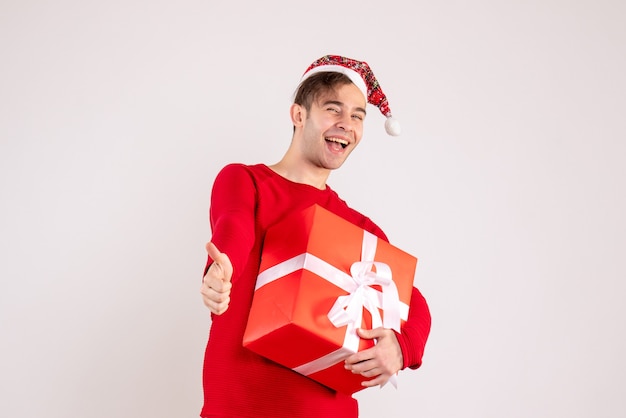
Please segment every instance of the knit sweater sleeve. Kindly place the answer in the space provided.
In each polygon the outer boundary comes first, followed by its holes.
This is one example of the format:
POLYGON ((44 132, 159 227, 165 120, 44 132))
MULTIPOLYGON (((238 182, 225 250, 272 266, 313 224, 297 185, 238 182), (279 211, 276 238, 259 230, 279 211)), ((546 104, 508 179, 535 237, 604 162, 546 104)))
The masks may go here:
MULTIPOLYGON (((217 175, 213 185, 209 215, 212 234, 211 240, 219 250, 228 256, 233 266, 233 283, 235 282, 243 270, 255 240, 255 214, 257 189, 250 172, 242 164, 231 164, 224 167, 217 175)), ((205 274, 212 261, 209 256, 205 269, 205 274)))
POLYGON ((409 315, 401 330, 401 333, 396 333, 396 335, 402 351, 404 360, 403 369, 406 368, 416 369, 421 366, 425 347, 430 332, 431 324, 431 315, 425 298, 417 288, 413 287, 409 310, 409 315))

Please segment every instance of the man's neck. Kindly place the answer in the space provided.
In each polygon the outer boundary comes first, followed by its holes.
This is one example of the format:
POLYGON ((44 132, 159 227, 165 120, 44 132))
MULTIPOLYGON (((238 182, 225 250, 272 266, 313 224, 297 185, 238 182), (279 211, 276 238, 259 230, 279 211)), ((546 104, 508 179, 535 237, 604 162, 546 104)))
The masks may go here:
POLYGON ((319 189, 322 190, 326 189, 326 182, 330 174, 330 170, 316 167, 303 167, 303 164, 297 163, 291 163, 286 156, 281 161, 268 167, 272 170, 283 177, 293 182, 310 185, 319 189))

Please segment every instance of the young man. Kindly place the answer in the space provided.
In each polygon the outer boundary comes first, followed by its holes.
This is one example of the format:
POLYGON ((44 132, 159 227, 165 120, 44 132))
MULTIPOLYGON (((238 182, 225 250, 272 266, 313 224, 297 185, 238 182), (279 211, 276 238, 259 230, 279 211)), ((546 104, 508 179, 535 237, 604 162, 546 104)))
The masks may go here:
MULTIPOLYGON (((297 91, 290 113, 294 129, 292 141, 283 158, 272 166, 232 164, 223 168, 215 179, 211 198, 210 219, 213 237, 207 247, 209 258, 201 290, 204 303, 211 310, 213 321, 206 350, 203 375, 204 395, 203 417, 358 417, 358 407, 355 398, 334 391, 304 376, 270 361, 244 348, 242 343, 259 267, 263 239, 267 228, 290 213, 317 204, 385 240, 384 232, 367 217, 350 208, 326 183, 331 171, 340 167, 361 140, 367 103, 375 104, 388 119, 386 125, 390 134, 398 134, 398 127, 391 118, 386 98, 366 63, 338 56, 325 56, 313 63, 305 73, 297 91)), ((413 288, 408 318, 400 334, 388 329, 359 330, 359 337, 378 341, 373 348, 356 353, 345 360, 345 368, 362 375, 366 387, 384 384, 401 369, 419 367, 430 328, 430 316, 426 302, 418 290, 413 288)))

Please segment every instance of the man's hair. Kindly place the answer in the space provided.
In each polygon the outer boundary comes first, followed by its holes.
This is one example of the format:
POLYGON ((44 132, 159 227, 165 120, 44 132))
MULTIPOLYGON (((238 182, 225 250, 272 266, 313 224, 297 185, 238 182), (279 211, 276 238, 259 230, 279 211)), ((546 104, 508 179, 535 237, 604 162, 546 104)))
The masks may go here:
POLYGON ((308 111, 310 112, 311 104, 319 98, 320 96, 333 90, 339 85, 352 84, 352 82, 348 76, 339 72, 318 72, 305 79, 297 88, 294 99, 294 103, 303 106, 308 111))

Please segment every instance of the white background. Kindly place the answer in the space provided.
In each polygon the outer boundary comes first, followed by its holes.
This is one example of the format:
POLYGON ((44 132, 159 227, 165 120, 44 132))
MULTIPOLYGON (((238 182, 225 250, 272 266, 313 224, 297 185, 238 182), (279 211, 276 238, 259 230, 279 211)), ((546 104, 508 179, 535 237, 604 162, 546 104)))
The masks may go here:
POLYGON ((626 2, 605 0, 286 2, 145 1, 4 0, 0 7, 0 411, 1 417, 130 417, 171 418, 197 417, 202 404, 201 377, 202 357, 211 321, 198 293, 210 231, 206 217, 214 174, 227 162, 273 163, 282 157, 291 137, 288 104, 301 74, 314 59, 332 52, 369 62, 404 129, 400 139, 385 136, 382 115, 370 108, 363 142, 345 166, 330 177, 329 184, 353 206, 375 219, 396 245, 420 258, 415 282, 429 300, 434 323, 421 370, 401 372, 398 386, 358 392, 362 417, 496 418, 621 417, 626 415, 625 307, 626 195, 626 2))

